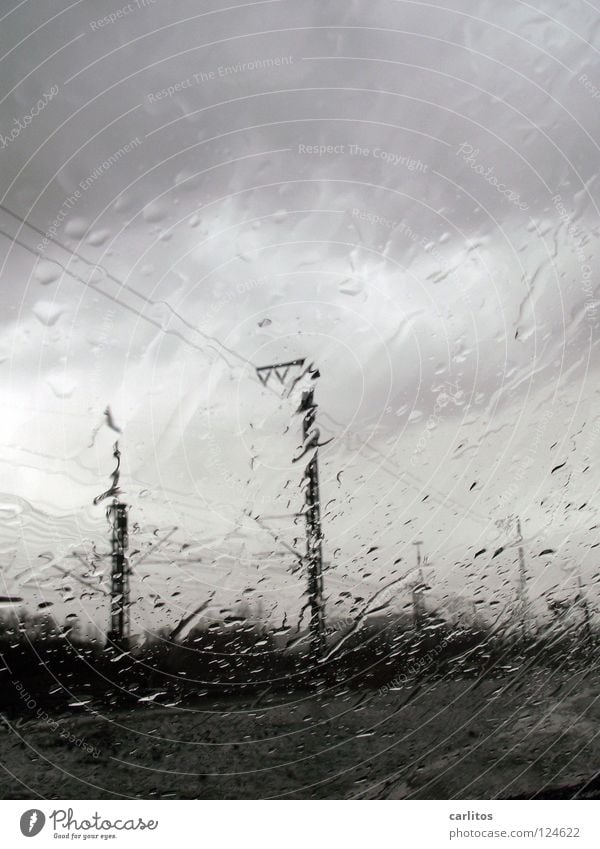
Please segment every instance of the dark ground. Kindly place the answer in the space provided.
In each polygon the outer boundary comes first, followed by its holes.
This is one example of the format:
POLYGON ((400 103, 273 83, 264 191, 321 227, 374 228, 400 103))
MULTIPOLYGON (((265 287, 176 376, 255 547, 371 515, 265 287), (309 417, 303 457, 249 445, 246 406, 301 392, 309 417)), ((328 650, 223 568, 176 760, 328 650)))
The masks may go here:
POLYGON ((274 798, 449 798, 482 799, 541 796, 595 798, 599 790, 585 786, 600 769, 600 704, 597 697, 600 674, 545 669, 495 679, 432 680, 390 691, 297 692, 293 697, 268 692, 240 698, 203 697, 170 707, 162 705, 100 709, 94 714, 89 705, 40 718, 27 708, 19 717, 4 715, 0 728, 0 796, 4 798, 274 798), (83 751, 82 742, 95 751, 83 751))

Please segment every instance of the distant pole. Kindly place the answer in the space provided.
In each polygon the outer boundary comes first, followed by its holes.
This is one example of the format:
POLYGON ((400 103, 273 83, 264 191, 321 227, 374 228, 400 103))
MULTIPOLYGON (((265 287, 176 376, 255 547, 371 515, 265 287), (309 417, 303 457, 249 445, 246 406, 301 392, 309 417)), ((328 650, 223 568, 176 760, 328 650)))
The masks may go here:
POLYGON ((417 559, 417 571, 418 569, 417 581, 412 588, 413 616, 414 628, 418 631, 422 629, 424 618, 423 591, 424 581, 422 567, 421 547, 424 542, 420 540, 413 543, 416 547, 417 559))
POLYGON ((583 615, 583 630, 587 650, 591 649, 593 645, 593 634, 591 624, 591 618, 587 598, 583 588, 581 574, 578 574, 577 579, 578 592, 577 596, 577 600, 583 615))
POLYGON ((126 554, 128 546, 128 524, 127 505, 115 498, 109 509, 109 516, 111 524, 112 534, 111 538, 112 548, 110 629, 108 636, 109 641, 121 648, 126 647, 130 634, 130 595, 129 566, 126 554))
POLYGON ((529 618, 530 610, 527 585, 527 573, 520 517, 517 517, 518 550, 519 564, 519 578, 518 593, 522 635, 525 640, 529 635, 529 618))
POLYGON ((306 487, 305 492, 306 514, 306 556, 308 572, 308 592, 311 611, 310 626, 312 647, 315 657, 321 657, 325 650, 325 627, 323 573, 322 538, 318 460, 318 433, 315 434, 314 426, 317 406, 314 400, 314 387, 304 393, 299 411, 305 413, 303 421, 303 434, 304 444, 314 446, 314 452, 305 470, 306 487))

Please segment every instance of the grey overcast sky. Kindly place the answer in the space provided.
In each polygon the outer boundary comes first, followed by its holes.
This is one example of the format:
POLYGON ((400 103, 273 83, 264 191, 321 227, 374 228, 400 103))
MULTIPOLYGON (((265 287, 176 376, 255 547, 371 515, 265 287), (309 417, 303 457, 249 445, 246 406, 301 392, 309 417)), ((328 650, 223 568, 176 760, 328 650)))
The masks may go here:
MULTIPOLYGON (((512 591, 516 550, 490 555, 515 539, 515 527, 495 524, 513 514, 523 518, 534 596, 569 578, 576 563, 594 593, 598 464, 598 189, 600 82, 598 11, 589 2, 453 2, 272 0, 248 3, 133 1, 4 5, 0 30, 1 358, 2 559, 5 587, 37 601, 41 593, 72 597, 47 563, 72 551, 106 550, 106 517, 91 499, 108 486, 114 433, 102 420, 110 404, 123 452, 122 486, 132 509, 132 547, 145 553, 176 525, 178 529, 135 573, 141 620, 171 620, 213 588, 223 605, 258 597, 278 617, 301 597, 303 580, 290 572, 285 547, 244 514, 281 517, 301 507, 300 420, 289 403, 261 387, 251 366, 305 356, 321 369, 317 392, 322 440, 334 438, 321 452, 330 611, 343 591, 365 597, 414 563, 413 540, 423 539, 438 592, 508 599, 512 591), (152 592, 170 603, 152 609, 152 592)), ((302 547, 302 521, 264 519, 288 545, 302 547)), ((85 610, 104 609, 94 595, 85 610)))

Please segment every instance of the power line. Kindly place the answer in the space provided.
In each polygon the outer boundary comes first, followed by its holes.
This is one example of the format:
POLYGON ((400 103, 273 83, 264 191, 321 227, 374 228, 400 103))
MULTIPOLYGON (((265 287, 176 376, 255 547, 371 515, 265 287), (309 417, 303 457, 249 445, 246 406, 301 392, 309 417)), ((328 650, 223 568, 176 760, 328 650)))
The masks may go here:
MULTIPOLYGON (((365 441, 359 448, 369 449, 376 454, 386 463, 393 467, 394 472, 381 463, 377 464, 377 468, 382 470, 393 476, 407 477, 412 485, 425 488, 423 481, 416 475, 405 469, 401 469, 391 458, 385 455, 369 441, 365 441)), ((479 513, 471 508, 466 507, 451 497, 431 487, 427 487, 428 491, 434 494, 434 500, 438 500, 443 507, 450 503, 471 517, 486 525, 493 521, 490 517, 479 513)), ((343 430, 344 425, 325 412, 322 418, 327 418, 331 422, 343 430)), ((373 464, 377 462, 362 452, 361 458, 373 464)), ((345 442, 344 436, 339 436, 335 439, 339 442, 345 442)), ((336 433, 332 429, 322 425, 323 429, 327 430, 331 433, 336 433)))
MULTIPOLYGON (((190 323, 167 302, 152 300, 132 286, 124 282, 109 271, 84 257, 76 251, 69 248, 57 239, 48 235, 35 225, 19 216, 6 206, 0 204, 0 209, 13 218, 29 228, 67 253, 77 257, 87 265, 102 268, 103 273, 121 289, 130 293, 147 305, 154 307, 163 303, 173 316, 179 320, 186 328, 202 337, 208 343, 218 346, 221 350, 217 352, 230 367, 223 351, 254 371, 263 386, 278 394, 267 382, 272 370, 268 367, 257 367, 247 358, 227 346, 217 338, 205 333, 190 323)), ((206 348, 198 345, 175 329, 165 328, 158 322, 98 286, 92 284, 58 261, 64 272, 87 288, 91 288, 161 331, 173 335, 186 345, 206 355, 206 348)), ((361 447, 369 449, 396 470, 393 472, 382 463, 377 466, 388 474, 415 479, 420 487, 424 486, 418 477, 399 467, 373 445, 366 443, 361 447)), ((465 507, 443 493, 436 493, 444 507, 449 501, 470 516, 488 525, 491 519, 465 507)), ((43 259, 43 255, 16 237, 11 236, 0 228, 0 233, 39 259, 43 259)), ((284 364, 284 370, 275 372, 280 382, 284 382, 289 367, 299 362, 294 361, 284 364)), ((343 430, 344 425, 327 415, 332 423, 343 430)), ((376 463, 373 459, 363 453, 362 458, 372 463, 376 463)))
MULTIPOLYGON (((86 264, 95 268, 100 267, 107 277, 119 286, 153 307, 162 304, 191 331, 196 333, 210 343, 219 346, 222 351, 216 351, 230 369, 231 366, 222 350, 256 373, 257 367, 253 362, 235 350, 231 349, 216 337, 204 333, 185 319, 167 302, 159 301, 154 301, 122 281, 110 272, 67 247, 53 237, 48 237, 39 228, 23 219, 4 205, 0 204, 0 208, 15 219, 50 241, 66 252, 81 259, 86 264)), ((118 305, 155 327, 163 333, 172 335, 179 339, 182 343, 197 351, 206 355, 206 349, 196 344, 174 329, 164 327, 158 322, 101 288, 87 281, 58 261, 54 259, 64 272, 87 288, 91 288, 118 305)), ((43 255, 19 239, 0 228, 0 234, 4 235, 11 243, 15 243, 41 260, 45 259, 43 255)), ((276 391, 261 380, 263 386, 276 395, 276 391)))
MULTIPOLYGON (((225 344, 216 337, 205 333, 190 323, 167 302, 152 300, 130 285, 125 283, 103 267, 101 267, 108 278, 143 301, 150 306, 165 305, 173 315, 183 323, 187 328, 201 336, 207 341, 217 345, 230 355, 249 367, 257 374, 262 385, 277 394, 267 381, 272 371, 270 367, 257 367, 253 362, 225 344)), ((87 264, 96 267, 100 266, 65 245, 56 238, 48 236, 35 225, 19 216, 7 207, 0 203, 0 209, 65 251, 77 257, 87 264)), ((165 332, 171 332, 187 344, 202 352, 205 351, 176 332, 165 329, 157 322, 117 300, 102 290, 97 289, 103 294, 165 332)), ((491 518, 478 513, 471 508, 467 508, 442 493, 438 493, 438 497, 443 498, 444 502, 451 501, 470 515, 488 523, 491 518)), ((400 470, 392 460, 384 455, 372 445, 365 443, 362 447, 367 447, 397 469, 400 475, 411 476, 406 470, 400 470)), ((344 425, 328 414, 323 415, 343 431, 344 425)), ((83 280, 62 266, 63 269, 85 285, 90 286, 89 282, 83 280)), ((14 238, 19 244, 40 258, 43 256, 14 238)), ((277 375, 281 383, 287 374, 287 370, 277 375)), ((289 367, 299 362, 295 360, 283 365, 289 367)), ((418 477, 413 475, 419 484, 423 484, 418 477)), ((0 229, 7 238, 13 238, 0 229)), ((381 466, 386 471, 390 471, 381 466)))
MULTIPOLYGON (((219 346, 231 356, 253 369, 255 368, 253 363, 235 350, 231 349, 216 337, 210 336, 189 322, 169 304, 165 301, 156 301, 148 297, 129 284, 125 283, 108 270, 71 249, 55 238, 48 235, 35 225, 19 216, 7 207, 0 203, 0 209, 41 236, 54 244, 62 250, 76 257, 89 266, 100 268, 105 275, 122 289, 129 292, 149 306, 155 307, 163 303, 174 317, 192 332, 196 333, 206 341, 219 346)), ((91 287, 119 305, 122 306, 166 333, 171 333, 185 343, 200 351, 205 351, 176 331, 165 328, 159 323, 114 297, 96 285, 91 287)), ((12 236, 0 229, 1 233, 10 241, 19 245, 43 261, 44 255, 27 245, 15 236, 12 236)), ((56 260, 52 260, 57 262, 64 271, 87 287, 91 286, 90 282, 83 279, 56 260)))

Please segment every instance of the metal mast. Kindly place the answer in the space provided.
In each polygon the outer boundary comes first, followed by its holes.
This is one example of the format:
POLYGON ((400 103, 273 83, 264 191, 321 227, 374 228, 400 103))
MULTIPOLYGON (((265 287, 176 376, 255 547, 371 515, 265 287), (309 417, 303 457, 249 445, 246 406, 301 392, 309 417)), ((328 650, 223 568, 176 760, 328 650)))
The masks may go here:
POLYGON ((109 520, 111 524, 112 534, 111 540, 112 546, 110 630, 108 634, 108 640, 123 649, 127 644, 130 634, 130 594, 129 565, 126 553, 128 545, 128 522, 127 505, 115 498, 109 509, 109 520))
POLYGON ((112 483, 109 489, 94 499, 94 505, 108 498, 113 499, 106 513, 111 529, 111 585, 110 628, 107 635, 108 642, 121 648, 125 648, 130 635, 130 570, 126 553, 128 546, 128 520, 127 505, 119 499, 121 492, 119 486, 121 457, 118 441, 113 446, 113 455, 117 464, 111 475, 112 483))
POLYGON ((526 639, 529 635, 529 616, 530 612, 527 585, 527 574, 520 517, 517 517, 518 550, 519 564, 519 582, 518 593, 522 635, 526 639))
MULTIPOLYGON (((317 406, 314 399, 314 386, 303 392, 298 412, 304 413, 303 424, 303 451, 298 459, 311 451, 311 457, 304 471, 306 532, 306 564, 308 576, 308 599, 311 613, 309 626, 313 656, 317 658, 322 656, 326 647, 323 575, 322 535, 318 463, 319 431, 315 424, 317 406)), ((272 373, 283 386, 291 369, 298 367, 302 369, 300 376, 294 379, 287 394, 291 393, 297 383, 308 373, 313 381, 320 376, 319 371, 311 366, 306 370, 304 358, 291 361, 257 368, 257 375, 265 387, 272 373)))
MULTIPOLYGON (((323 590, 322 526, 321 518, 318 462, 318 430, 314 427, 317 406, 314 400, 314 386, 303 394, 299 412, 304 412, 303 427, 304 444, 314 452, 305 469, 306 539, 306 554, 308 573, 308 583, 309 601, 311 609, 310 628, 313 650, 317 657, 321 657, 325 649, 325 624, 323 590)), ((319 376, 317 371, 314 377, 319 376)))
POLYGON ((417 554, 417 580, 412 587, 413 615, 414 626, 417 631, 422 629, 425 616, 423 593, 425 587, 422 566, 421 548, 423 541, 419 540, 412 543, 416 546, 417 554))
POLYGON ((587 597, 585 593, 580 572, 577 576, 577 584, 578 590, 576 600, 582 612, 583 618, 583 631, 586 650, 592 649, 594 641, 589 607, 587 597))

